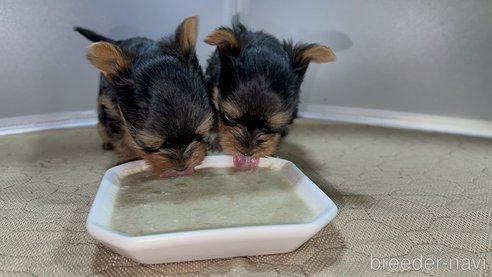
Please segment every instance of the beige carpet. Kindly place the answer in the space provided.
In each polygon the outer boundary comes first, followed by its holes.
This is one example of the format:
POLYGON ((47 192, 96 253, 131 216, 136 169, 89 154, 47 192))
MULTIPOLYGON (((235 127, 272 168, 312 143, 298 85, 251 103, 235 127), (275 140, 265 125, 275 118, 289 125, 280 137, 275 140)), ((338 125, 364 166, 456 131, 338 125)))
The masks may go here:
POLYGON ((112 153, 100 150, 100 142, 95 129, 70 129, 0 137, 0 276, 15 276, 155 276, 169 274, 183 276, 383 276, 492 276, 492 140, 349 125, 342 125, 298 120, 280 149, 279 156, 293 161, 337 203, 340 213, 332 223, 296 251, 288 254, 143 266, 102 247, 89 236, 85 229, 85 220, 102 175, 113 162, 112 153))

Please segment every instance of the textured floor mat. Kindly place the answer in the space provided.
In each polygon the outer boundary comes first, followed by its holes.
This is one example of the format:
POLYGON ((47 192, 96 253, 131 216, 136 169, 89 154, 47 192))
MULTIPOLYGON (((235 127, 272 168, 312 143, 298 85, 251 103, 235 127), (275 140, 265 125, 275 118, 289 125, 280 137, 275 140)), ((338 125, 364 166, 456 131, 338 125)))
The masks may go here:
POLYGON ((115 161, 112 153, 101 150, 99 138, 95 129, 69 129, 0 137, 0 275, 71 276, 161 276, 166 274, 185 276, 381 276, 389 273, 405 276, 483 276, 491 274, 492 258, 492 140, 351 125, 340 125, 314 121, 298 120, 281 146, 278 156, 293 161, 337 203, 340 212, 333 222, 296 251, 287 254, 157 265, 143 266, 106 249, 89 237, 85 229, 85 221, 102 174, 115 161))

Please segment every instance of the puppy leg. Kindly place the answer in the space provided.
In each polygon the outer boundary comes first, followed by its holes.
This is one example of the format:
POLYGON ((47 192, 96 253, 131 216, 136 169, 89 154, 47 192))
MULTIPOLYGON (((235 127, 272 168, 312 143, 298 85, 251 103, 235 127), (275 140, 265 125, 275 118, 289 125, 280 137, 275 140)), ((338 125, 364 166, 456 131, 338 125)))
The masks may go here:
POLYGON ((123 134, 122 138, 115 143, 115 151, 118 157, 118 160, 116 164, 117 165, 132 161, 141 159, 140 155, 139 154, 135 148, 133 147, 134 143, 130 135, 126 129, 124 131, 123 129, 123 134))
POLYGON ((102 149, 109 151, 114 149, 114 145, 109 135, 108 136, 108 131, 106 127, 100 122, 98 122, 97 125, 97 130, 102 141, 102 149))
POLYGON ((115 148, 115 144, 118 140, 122 139, 121 121, 119 113, 116 110, 115 106, 111 100, 110 96, 106 95, 102 89, 98 98, 98 120, 97 129, 102 141, 102 148, 105 150, 112 150, 115 148))

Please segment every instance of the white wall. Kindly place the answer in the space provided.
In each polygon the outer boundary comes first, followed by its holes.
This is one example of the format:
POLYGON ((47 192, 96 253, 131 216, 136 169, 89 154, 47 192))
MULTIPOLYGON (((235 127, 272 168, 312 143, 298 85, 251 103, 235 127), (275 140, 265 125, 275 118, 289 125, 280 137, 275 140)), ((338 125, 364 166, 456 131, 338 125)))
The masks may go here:
POLYGON ((89 1, 67 0, 0 0, 0 118, 26 115, 95 109, 98 83, 98 72, 85 60, 85 48, 91 43, 79 34, 73 31, 73 26, 77 25, 89 28, 115 39, 120 39, 135 36, 144 36, 155 39, 172 32, 185 17, 198 14, 200 23, 198 53, 203 65, 209 54, 213 49, 201 42, 206 34, 218 26, 230 22, 231 8, 228 0, 210 0, 204 1, 182 0, 138 0, 107 0, 89 1))
POLYGON ((338 57, 335 63, 311 66, 308 70, 301 98, 303 104, 326 105, 409 112, 488 120, 492 119, 492 0, 370 0, 312 0, 308 1, 288 0, 242 0, 240 8, 243 21, 255 29, 263 29, 281 38, 292 38, 309 42, 319 42, 332 47, 338 57))
POLYGON ((479 119, 492 121, 492 1, 488 0, 313 0, 309 1, 287 0, 153 0, 112 0, 90 1, 66 0, 0 0, 0 118, 26 115, 95 109, 98 73, 85 59, 85 49, 89 42, 71 29, 75 25, 84 26, 116 39, 139 35, 157 38, 172 31, 183 18, 195 14, 200 16, 199 56, 203 62, 213 49, 201 42, 204 36, 218 25, 229 24, 233 8, 237 5, 245 22, 255 29, 263 29, 281 38, 292 38, 310 42, 319 42, 331 46, 337 54, 336 62, 324 65, 313 65, 309 68, 303 88, 302 103, 311 104, 409 112, 479 119))

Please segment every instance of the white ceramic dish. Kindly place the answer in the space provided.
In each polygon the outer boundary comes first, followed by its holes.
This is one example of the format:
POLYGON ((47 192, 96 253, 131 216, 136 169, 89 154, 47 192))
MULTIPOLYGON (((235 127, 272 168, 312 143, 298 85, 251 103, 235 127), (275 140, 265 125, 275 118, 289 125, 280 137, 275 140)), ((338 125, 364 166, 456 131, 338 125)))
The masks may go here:
MULTIPOLYGON (((148 166, 142 161, 135 161, 111 168, 104 175, 89 214, 86 225, 90 235, 109 248, 138 262, 147 264, 173 262, 256 255, 282 253, 289 252, 295 250, 330 222, 337 215, 337 207, 330 198, 326 195, 290 161, 274 158, 261 158, 259 166, 278 171, 290 181, 296 193, 315 213, 311 221, 291 224, 270 224, 221 228, 214 228, 153 234, 149 235, 135 236, 129 235, 113 229, 110 223, 121 180, 126 176, 143 171, 148 170, 148 166)), ((232 167, 232 156, 208 156, 197 169, 232 167)), ((267 187, 268 183, 262 184, 267 187)), ((173 220, 167 218, 162 220, 173 220)))

